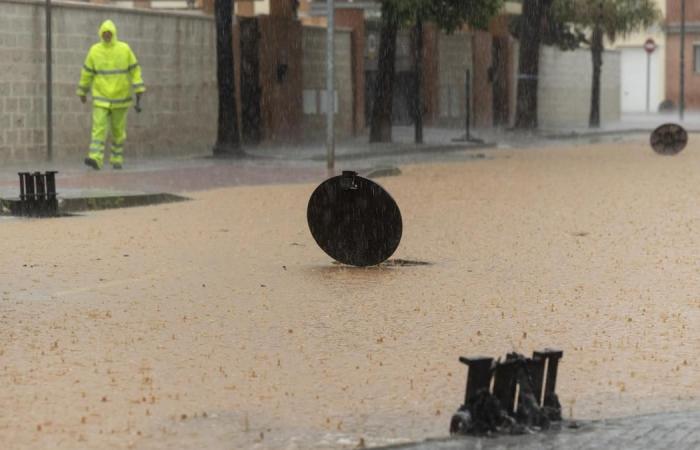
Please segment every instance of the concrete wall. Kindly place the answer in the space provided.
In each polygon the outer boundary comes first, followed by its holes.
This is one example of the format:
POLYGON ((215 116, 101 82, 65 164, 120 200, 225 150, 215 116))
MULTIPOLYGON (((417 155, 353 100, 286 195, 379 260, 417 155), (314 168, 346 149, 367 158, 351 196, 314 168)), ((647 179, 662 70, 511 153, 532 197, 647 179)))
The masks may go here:
POLYGON ((473 69, 472 38, 471 34, 463 33, 456 33, 452 35, 440 34, 438 38, 438 108, 437 124, 459 126, 464 123, 465 111, 465 91, 466 71, 470 70, 472 77, 472 87, 474 74, 473 69))
MULTIPOLYGON (((540 62, 538 92, 538 115, 540 128, 547 129, 587 127, 589 121, 592 78, 592 64, 590 50, 563 51, 543 46, 540 53, 540 62)), ((620 56, 618 51, 604 51, 601 81, 601 124, 620 120, 620 56)))
MULTIPOLYGON (((209 152, 215 138, 217 111, 215 67, 215 33, 213 20, 209 17, 184 13, 170 13, 123 9, 85 4, 72 4, 54 1, 53 18, 54 84, 54 154, 57 159, 78 158, 86 153, 90 140, 91 107, 80 104, 75 92, 84 58, 91 44, 97 41, 97 30, 102 20, 111 19, 117 24, 120 39, 129 43, 139 59, 148 91, 144 99, 144 112, 138 115, 132 110, 129 119, 126 158, 154 154, 188 154, 209 152)), ((45 157, 45 91, 44 10, 40 3, 0 0, 0 162, 13 161, 41 160, 45 157)))
MULTIPOLYGON (((303 120, 304 138, 313 140, 325 136, 325 128, 326 118, 325 114, 326 70, 326 28, 310 26, 304 26, 303 31, 303 120)), ((342 29, 336 31, 335 40, 335 85, 337 93, 336 137, 340 139, 350 136, 353 132, 354 103, 353 92, 353 77, 351 63, 351 31, 342 29)))

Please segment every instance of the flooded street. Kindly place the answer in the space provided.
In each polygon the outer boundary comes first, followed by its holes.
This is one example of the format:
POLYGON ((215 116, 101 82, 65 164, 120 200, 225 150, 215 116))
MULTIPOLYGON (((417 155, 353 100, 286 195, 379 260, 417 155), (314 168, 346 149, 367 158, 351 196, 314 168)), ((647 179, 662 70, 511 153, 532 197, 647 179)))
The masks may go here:
POLYGON ((402 176, 376 180, 396 199, 403 217, 403 239, 393 258, 430 262, 422 266, 385 266, 363 269, 335 265, 316 245, 306 225, 306 203, 317 184, 228 188, 191 194, 194 201, 153 207, 110 211, 60 219, 0 221, 3 249, 0 279, 0 448, 278 449, 353 448, 447 435, 450 416, 463 401, 466 367, 457 362, 459 356, 527 353, 550 346, 564 349, 557 386, 565 418, 602 418, 700 407, 700 259, 700 136, 691 134, 689 147, 675 158, 654 155, 646 140, 522 150, 486 150, 488 158, 473 161, 402 166, 402 176))

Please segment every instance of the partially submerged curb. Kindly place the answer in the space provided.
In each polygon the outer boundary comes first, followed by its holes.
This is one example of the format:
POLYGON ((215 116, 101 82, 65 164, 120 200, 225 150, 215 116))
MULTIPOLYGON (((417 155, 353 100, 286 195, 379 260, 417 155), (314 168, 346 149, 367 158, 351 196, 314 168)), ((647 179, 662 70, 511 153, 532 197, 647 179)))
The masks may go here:
MULTIPOLYGON (((135 207, 148 206, 169 203, 186 201, 190 200, 189 198, 169 193, 152 193, 150 194, 138 194, 98 196, 59 198, 58 207, 58 216, 64 216, 82 212, 135 207)), ((0 199, 0 215, 11 215, 20 199, 0 199)))

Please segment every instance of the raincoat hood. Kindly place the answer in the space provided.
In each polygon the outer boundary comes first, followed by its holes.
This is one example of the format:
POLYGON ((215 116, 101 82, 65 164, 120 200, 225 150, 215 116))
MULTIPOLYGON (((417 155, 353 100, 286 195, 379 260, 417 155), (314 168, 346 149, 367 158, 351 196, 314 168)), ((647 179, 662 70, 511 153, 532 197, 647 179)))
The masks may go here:
POLYGON ((117 29, 115 23, 110 20, 105 20, 101 25, 99 29, 99 33, 98 34, 101 42, 106 44, 101 35, 106 31, 110 31, 112 34, 112 38, 111 43, 117 42, 117 29))

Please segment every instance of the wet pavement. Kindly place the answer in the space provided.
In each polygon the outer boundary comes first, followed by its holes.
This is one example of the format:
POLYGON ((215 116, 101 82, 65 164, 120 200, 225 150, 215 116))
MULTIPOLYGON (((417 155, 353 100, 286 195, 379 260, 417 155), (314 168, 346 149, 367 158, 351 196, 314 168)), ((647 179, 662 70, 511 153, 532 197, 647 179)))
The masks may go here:
MULTIPOLYGON (((401 175, 379 180, 400 206, 404 224, 402 241, 393 259, 430 262, 419 266, 386 265, 362 270, 334 264, 315 244, 306 224, 306 203, 326 170, 322 162, 250 163, 272 177, 311 177, 314 169, 320 179, 196 190, 188 194, 192 201, 125 210, 104 211, 56 220, 2 220, 3 263, 0 271, 0 448, 95 449, 346 449, 387 445, 443 437, 464 393, 465 369, 457 357, 559 347, 565 351, 557 386, 565 417, 585 420, 700 409, 697 350, 700 346, 699 239, 700 148, 693 134, 687 150, 672 158, 653 154, 645 139, 524 149, 484 149, 485 158, 471 158, 472 151, 450 152, 400 165, 401 175)), ((223 185, 253 179, 234 161, 222 168, 203 159, 173 164, 156 162, 117 173, 75 171, 76 181, 110 187, 107 178, 127 187, 206 186, 188 171, 223 185), (143 173, 155 175, 153 185, 136 179, 143 173)))
MULTIPOLYGON (((82 159, 57 161, 53 163, 41 162, 4 165, 0 170, 0 198, 18 197, 18 181, 17 172, 57 170, 57 189, 60 195, 65 197, 111 195, 127 195, 131 193, 182 193, 242 185, 287 184, 323 180, 329 173, 326 167, 326 153, 323 146, 310 144, 305 146, 268 146, 245 149, 246 154, 243 158, 223 159, 202 155, 175 158, 161 157, 146 159, 129 159, 127 154, 124 169, 119 171, 112 170, 107 164, 102 171, 95 171, 82 165, 82 159)), ((494 149, 494 144, 475 145, 434 140, 432 144, 420 145, 399 142, 391 144, 369 145, 359 139, 338 146, 335 173, 345 170, 354 170, 365 176, 384 176, 398 173, 397 165, 425 161, 462 161, 483 159, 487 157, 481 150, 494 149)))
POLYGON ((608 420, 585 422, 577 422, 575 427, 564 425, 559 431, 550 431, 528 435, 488 437, 481 438, 473 437, 462 437, 450 439, 427 441, 413 444, 382 447, 383 449, 406 450, 560 450, 605 450, 609 449, 628 450, 695 450, 700 448, 700 411, 667 413, 608 420))
MULTIPOLYGON (((329 173, 326 167, 326 149, 318 143, 302 146, 267 146, 245 149, 246 156, 239 159, 218 159, 205 155, 171 158, 129 159, 127 154, 124 170, 116 171, 107 166, 101 171, 95 171, 82 165, 82 159, 44 162, 6 164, 0 169, 0 198, 18 197, 18 181, 17 172, 57 170, 57 189, 61 197, 87 197, 152 193, 183 193, 236 186, 303 183, 323 180, 329 173)), ((561 145, 560 140, 537 135, 483 131, 484 143, 466 143, 453 141, 463 134, 457 130, 427 129, 425 145, 417 145, 410 142, 412 130, 407 127, 395 127, 396 142, 389 144, 367 144, 364 137, 339 144, 336 150, 335 174, 345 170, 355 171, 364 176, 384 176, 398 174, 400 165, 433 162, 464 162, 506 157, 500 150, 523 147, 534 148, 561 145)), ((566 141, 573 146, 589 145, 592 141, 600 143, 625 141, 638 138, 639 132, 630 136, 604 133, 566 141)))

